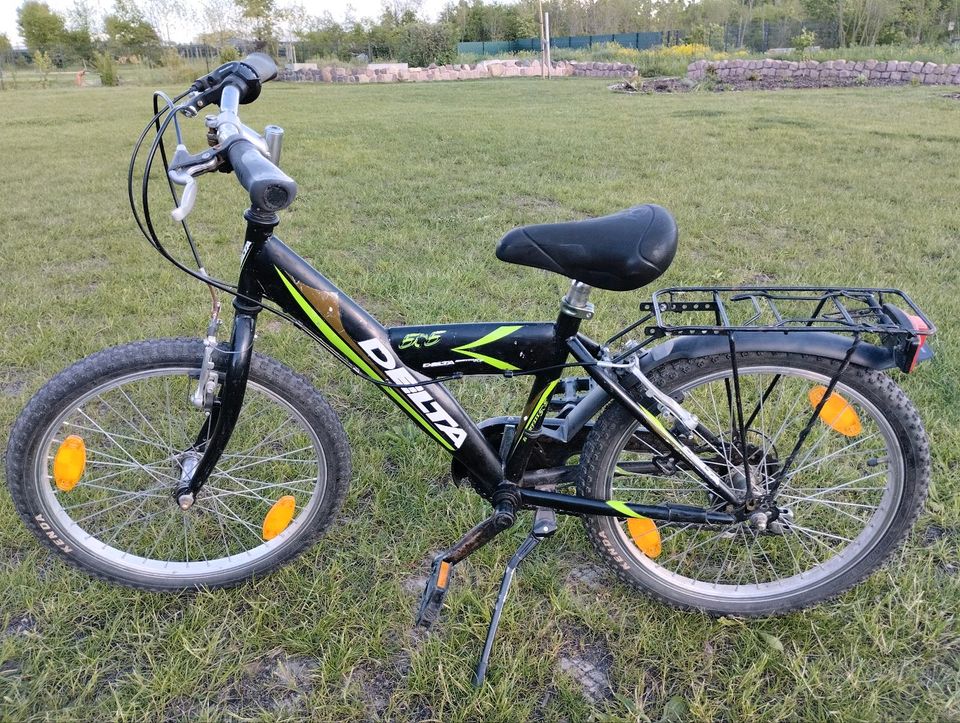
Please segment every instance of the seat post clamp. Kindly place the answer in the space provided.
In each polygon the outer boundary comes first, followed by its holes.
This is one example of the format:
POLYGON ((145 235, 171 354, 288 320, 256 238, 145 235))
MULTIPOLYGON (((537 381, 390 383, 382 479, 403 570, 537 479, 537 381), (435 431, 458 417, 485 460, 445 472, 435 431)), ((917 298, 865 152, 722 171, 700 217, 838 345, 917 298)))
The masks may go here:
POLYGON ((595 307, 588 300, 592 287, 577 280, 573 280, 567 293, 561 301, 560 308, 562 313, 581 319, 590 319, 594 316, 595 307))

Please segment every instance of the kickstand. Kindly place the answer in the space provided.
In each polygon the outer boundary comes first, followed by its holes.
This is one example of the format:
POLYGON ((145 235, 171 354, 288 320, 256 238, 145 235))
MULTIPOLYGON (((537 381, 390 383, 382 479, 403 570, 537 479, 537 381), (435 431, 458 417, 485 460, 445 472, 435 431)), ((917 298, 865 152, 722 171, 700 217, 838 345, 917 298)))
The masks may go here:
POLYGON ((522 543, 507 565, 502 580, 492 617, 489 625, 483 650, 475 672, 473 683, 475 687, 480 687, 484 681, 494 640, 497 633, 502 611, 516 570, 519 565, 534 549, 540 542, 554 534, 557 528, 555 512, 551 509, 543 508, 537 508, 532 531, 522 543))

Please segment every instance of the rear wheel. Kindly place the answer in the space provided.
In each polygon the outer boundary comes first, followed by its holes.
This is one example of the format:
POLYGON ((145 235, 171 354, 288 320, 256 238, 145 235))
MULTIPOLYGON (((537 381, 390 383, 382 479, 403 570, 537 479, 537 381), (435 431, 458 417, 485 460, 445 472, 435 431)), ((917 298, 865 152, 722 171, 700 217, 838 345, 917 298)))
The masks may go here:
MULTIPOLYGON (((8 482, 17 511, 37 537, 73 564, 101 578, 135 587, 156 590, 227 586, 275 568, 299 554, 325 530, 344 499, 350 479, 349 446, 336 414, 308 381, 272 359, 254 354, 239 422, 218 465, 189 509, 181 511, 173 497, 174 488, 201 455, 193 449, 206 415, 191 404, 189 395, 196 388, 204 346, 197 340, 156 340, 125 345, 99 352, 58 374, 36 394, 14 425, 6 456, 8 482), (59 451, 72 445, 86 460, 76 481, 54 469, 59 451), (268 512, 283 497, 294 513, 288 523, 280 512, 272 515, 280 533, 265 540, 264 525, 268 512)), ((223 380, 223 354, 217 353, 214 360, 223 380)))
MULTIPOLYGON (((624 581, 672 605, 720 614, 761 615, 809 606, 845 590, 869 574, 901 544, 920 511, 930 478, 928 441, 915 408, 889 376, 850 365, 835 388, 837 402, 824 408, 792 465, 775 501, 781 516, 764 531, 745 521, 722 527, 657 522, 663 551, 653 559, 635 545, 624 520, 593 515, 584 519, 591 542, 624 581)), ((838 361, 811 356, 781 353, 741 353, 738 360, 751 481, 765 489, 790 454, 817 401, 838 369, 838 361)), ((613 404, 600 417, 584 448, 578 490, 584 496, 650 504, 674 503, 731 511, 727 504, 656 444, 624 408, 613 404)), ((729 400, 733 386, 729 354, 668 363, 649 376, 653 382, 682 402, 719 440, 691 439, 688 444, 732 487, 745 489, 741 467, 742 446, 733 422, 736 417, 729 400)))

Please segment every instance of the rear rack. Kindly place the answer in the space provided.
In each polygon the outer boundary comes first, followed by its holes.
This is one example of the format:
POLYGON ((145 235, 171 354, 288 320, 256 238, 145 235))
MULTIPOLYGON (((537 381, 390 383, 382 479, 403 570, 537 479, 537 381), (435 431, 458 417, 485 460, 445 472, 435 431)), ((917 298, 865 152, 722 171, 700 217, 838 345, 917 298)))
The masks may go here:
POLYGON ((734 332, 831 332, 857 335, 872 334, 903 337, 932 336, 936 331, 933 324, 913 301, 902 291, 894 289, 819 287, 676 287, 655 291, 650 302, 642 302, 639 307, 648 314, 637 325, 654 321, 643 328, 647 337, 730 334, 734 332), (918 317, 928 328, 919 330, 906 319, 906 314, 918 317))

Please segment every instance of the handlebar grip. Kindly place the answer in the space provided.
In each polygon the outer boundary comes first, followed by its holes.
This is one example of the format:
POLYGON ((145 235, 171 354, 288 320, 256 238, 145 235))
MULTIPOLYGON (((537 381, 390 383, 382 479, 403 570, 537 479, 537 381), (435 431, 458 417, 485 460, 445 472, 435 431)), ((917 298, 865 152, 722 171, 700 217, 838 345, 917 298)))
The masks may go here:
POLYGON ((249 193, 253 210, 272 213, 286 208, 291 205, 297 194, 297 184, 257 150, 249 141, 240 139, 228 147, 228 158, 240 183, 249 193))
POLYGON ((239 62, 250 68, 258 76, 260 83, 264 83, 276 78, 278 70, 276 65, 272 59, 267 55, 263 53, 251 53, 239 62))

